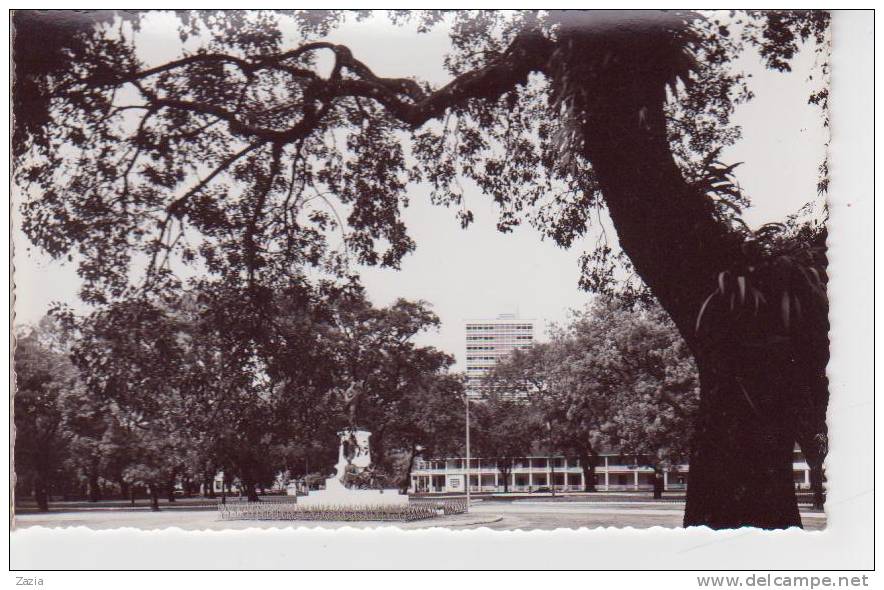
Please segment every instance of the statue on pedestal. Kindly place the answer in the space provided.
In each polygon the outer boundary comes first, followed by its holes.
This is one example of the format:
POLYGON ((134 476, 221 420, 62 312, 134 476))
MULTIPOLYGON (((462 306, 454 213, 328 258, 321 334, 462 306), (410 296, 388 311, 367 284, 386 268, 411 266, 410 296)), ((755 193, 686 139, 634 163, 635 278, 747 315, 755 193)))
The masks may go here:
POLYGON ((324 490, 315 491, 298 500, 302 504, 355 505, 368 506, 386 504, 408 504, 408 496, 399 494, 398 489, 379 489, 378 482, 384 478, 378 477, 372 466, 369 440, 372 433, 356 425, 356 411, 358 403, 364 392, 364 382, 355 381, 342 394, 343 407, 348 417, 349 427, 338 433, 340 441, 338 459, 333 476, 326 479, 324 490))

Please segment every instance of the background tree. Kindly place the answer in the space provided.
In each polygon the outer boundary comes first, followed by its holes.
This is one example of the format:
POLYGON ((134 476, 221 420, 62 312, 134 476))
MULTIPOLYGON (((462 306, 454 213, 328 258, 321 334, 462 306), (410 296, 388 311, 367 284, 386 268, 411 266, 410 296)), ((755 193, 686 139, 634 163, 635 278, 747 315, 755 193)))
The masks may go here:
POLYGON ((125 442, 121 447, 119 438, 114 436, 115 416, 112 405, 94 396, 85 388, 80 387, 75 389, 60 402, 64 426, 69 438, 67 458, 67 464, 85 484, 89 500, 95 502, 102 499, 102 480, 109 479, 120 484, 122 490, 126 484, 121 474, 126 462, 120 463, 127 449, 125 442))
POLYGON ((512 397, 491 390, 482 401, 471 403, 471 418, 474 449, 475 456, 494 460, 503 482, 504 492, 509 492, 510 475, 515 461, 530 455, 543 436, 545 425, 525 400, 512 397))
POLYGON ((591 363, 593 351, 563 329, 554 329, 549 343, 538 343, 526 350, 517 350, 496 365, 486 378, 487 387, 491 390, 529 405, 539 421, 542 433, 542 443, 547 452, 577 457, 583 470, 585 491, 595 491, 595 471, 598 455, 603 444, 602 425, 608 415, 605 410, 606 398, 598 389, 589 392, 596 379, 594 372, 585 368, 581 371, 581 364, 591 363))
MULTIPOLYGON (((173 502, 176 482, 195 480, 210 484, 219 470, 231 481, 236 479, 250 500, 258 500, 258 490, 268 487, 305 452, 313 456, 313 470, 327 473, 334 460, 338 431, 359 425, 372 429, 379 441, 373 445, 376 476, 390 469, 390 452, 414 453, 416 446, 431 446, 426 438, 444 429, 452 416, 443 409, 444 395, 460 395, 447 371, 452 357, 432 348, 415 346, 412 339, 418 332, 439 322, 423 305, 400 300, 388 308, 374 309, 358 287, 341 289, 330 284, 314 288, 294 275, 288 283, 268 287, 201 280, 193 291, 167 290, 165 299, 142 297, 106 305, 83 319, 59 312, 79 335, 73 356, 83 374, 89 393, 82 406, 96 408, 79 428, 83 457, 93 458, 94 474, 107 467, 97 449, 113 446, 115 432, 130 456, 121 479, 148 487, 155 501, 162 492, 173 502), (359 398, 340 395, 359 387, 359 398), (315 451, 321 441, 328 442, 325 452, 315 451), (241 305, 249 297, 253 305, 241 305)), ((442 449, 448 438, 439 437, 442 449)))
POLYGON ((15 411, 15 438, 14 457, 17 488, 31 491, 41 511, 48 511, 50 492, 53 482, 62 472, 70 436, 64 425, 63 406, 65 397, 81 386, 77 378, 76 371, 59 345, 57 337, 57 327, 49 319, 45 319, 32 329, 20 331, 16 336, 14 359, 16 394, 14 399, 15 411))
POLYGON ((636 463, 654 468, 656 477, 654 494, 656 498, 662 497, 664 472, 688 461, 693 424, 699 400, 699 386, 696 367, 682 339, 670 321, 658 308, 642 309, 625 309, 616 306, 597 308, 598 321, 592 322, 594 336, 612 350, 604 357, 598 370, 607 372, 617 381, 611 395, 609 419, 605 425, 606 436, 610 444, 624 454, 635 457, 636 463))
POLYGON ((421 354, 435 355, 433 349, 416 347, 412 339, 423 331, 438 327, 440 321, 425 302, 410 302, 400 298, 387 308, 374 308, 361 292, 354 297, 345 297, 334 303, 335 325, 340 338, 335 348, 337 354, 336 361, 344 370, 344 379, 351 385, 342 397, 343 407, 350 427, 354 427, 362 420, 370 419, 370 415, 377 405, 383 406, 387 398, 397 399, 402 393, 409 376, 404 373, 410 369, 409 355, 414 355, 416 361, 438 368, 452 364, 452 360, 445 355, 436 354, 434 358, 419 359, 421 354))
MULTIPOLYGON (((594 212, 604 205, 614 225, 624 257, 675 324, 695 358, 701 378, 701 401, 695 430, 685 524, 722 528, 749 525, 772 528, 800 525, 791 472, 796 417, 824 385, 827 310, 818 258, 783 257, 757 245, 759 236, 741 223, 739 209, 747 202, 716 155, 740 136, 729 120, 735 104, 752 98, 746 77, 733 65, 746 51, 756 50, 770 68, 786 71, 801 42, 812 41, 827 64, 829 14, 823 12, 633 13, 625 30, 621 13, 558 11, 392 13, 398 22, 416 22, 419 31, 445 23, 453 48, 445 63, 454 79, 436 91, 413 80, 379 77, 346 47, 321 39, 346 17, 343 12, 181 12, 182 57, 160 64, 144 63, 137 50, 138 14, 110 23, 105 13, 88 15, 46 48, 53 61, 35 67, 45 34, 17 40, 15 96, 38 93, 39 102, 15 101, 18 119, 27 122, 17 144, 16 181, 25 195, 23 226, 33 243, 57 258, 78 250, 84 300, 98 302, 121 297, 132 281, 130 261, 143 255, 149 262, 141 282, 153 289, 170 279, 172 259, 203 265, 212 273, 260 284, 268 272, 297 261, 341 275, 348 260, 395 267, 414 246, 400 218, 409 179, 431 183, 434 201, 457 206, 463 224, 472 222, 457 178, 468 177, 499 204, 501 232, 527 219, 565 248, 587 233, 594 212), (346 224, 345 250, 329 246, 328 235, 346 224), (410 134, 414 166, 403 156, 402 133, 410 134), (279 29, 283 19, 298 32, 292 46, 279 29), (319 70, 320 54, 331 59, 329 74, 319 70), (799 304, 804 320, 793 322, 799 304)), ((583 286, 602 290, 610 286, 617 249, 604 245, 584 257, 583 286)), ((810 99, 825 106, 825 96, 816 91, 810 99)))
POLYGON ((693 421, 697 409, 698 387, 696 368, 683 341, 661 309, 654 307, 633 307, 619 300, 596 302, 574 314, 567 324, 553 327, 549 343, 538 344, 526 351, 517 351, 495 367, 488 380, 489 385, 532 406, 547 429, 544 439, 550 451, 580 458, 586 491, 594 491, 595 469, 599 451, 614 448, 655 469, 662 478, 662 471, 687 461, 693 421))
POLYGON ((400 454, 402 466, 398 469, 400 492, 405 493, 411 484, 411 475, 416 457, 443 457, 463 452, 465 418, 462 406, 464 388, 461 376, 449 373, 442 369, 423 373, 420 383, 410 389, 407 395, 403 396, 402 404, 396 406, 390 414, 390 423, 387 440, 389 446, 400 454))
POLYGON ((79 369, 94 404, 101 404, 104 416, 116 416, 129 439, 127 451, 129 464, 124 471, 124 479, 148 489, 156 510, 160 495, 167 495, 172 501, 175 482, 184 469, 184 461, 190 441, 192 413, 190 386, 193 382, 190 371, 195 365, 187 347, 187 334, 178 318, 171 318, 163 308, 145 298, 115 304, 96 312, 75 324, 73 317, 62 312, 57 313, 79 334, 72 351, 72 360, 79 369))
POLYGON ((372 432, 371 440, 374 478, 379 478, 375 485, 394 485, 407 479, 418 447, 432 448, 431 437, 438 435, 438 448, 445 449, 451 434, 443 430, 450 424, 451 412, 445 405, 447 396, 457 396, 456 381, 446 373, 454 360, 449 355, 430 347, 415 346, 414 339, 419 333, 438 326, 439 321, 424 302, 409 302, 401 299, 384 308, 374 308, 361 294, 356 298, 344 298, 335 304, 335 331, 337 339, 329 355, 340 368, 341 389, 348 388, 341 409, 341 428, 366 427, 372 432), (395 456, 405 459, 405 464, 395 468, 395 456))

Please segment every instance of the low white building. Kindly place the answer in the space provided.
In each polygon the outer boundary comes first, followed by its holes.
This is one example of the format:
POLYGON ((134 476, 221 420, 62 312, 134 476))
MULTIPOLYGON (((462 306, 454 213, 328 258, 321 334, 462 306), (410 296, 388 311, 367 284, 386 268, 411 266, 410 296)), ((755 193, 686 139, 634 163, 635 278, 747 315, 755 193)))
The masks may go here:
MULTIPOLYGON (((509 473, 508 492, 527 493, 542 491, 575 492, 584 491, 584 472, 577 458, 535 456, 515 459, 509 473)), ((598 457, 595 473, 596 491, 653 491, 655 474, 652 468, 642 466, 617 453, 604 453, 598 457)), ((463 457, 417 461, 411 475, 410 493, 464 493, 467 472, 463 457)), ((504 493, 504 482, 495 460, 471 457, 469 473, 471 493, 504 493)), ((686 490, 689 466, 685 464, 677 466, 663 474, 664 491, 686 490)), ((796 488, 810 489, 810 471, 800 452, 797 450, 793 466, 796 488)))

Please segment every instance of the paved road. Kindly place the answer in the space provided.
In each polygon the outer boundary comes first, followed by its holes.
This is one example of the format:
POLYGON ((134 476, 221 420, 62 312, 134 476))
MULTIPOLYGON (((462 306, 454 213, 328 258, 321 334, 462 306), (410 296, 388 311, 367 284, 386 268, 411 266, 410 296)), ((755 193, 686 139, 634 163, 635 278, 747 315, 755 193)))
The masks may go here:
MULTIPOLYGON (((576 528, 585 527, 622 527, 649 528, 655 526, 674 528, 681 527, 683 516, 684 504, 627 503, 619 504, 607 502, 602 503, 582 502, 557 503, 537 502, 483 502, 473 507, 473 514, 496 514, 502 517, 499 521, 485 525, 489 528, 496 530, 576 528)), ((802 519, 806 530, 819 530, 825 528, 825 515, 821 513, 802 512, 802 519)))
MULTIPOLYGON (((655 526, 680 527, 683 515, 683 504, 677 504, 589 502, 573 502, 563 503, 522 501, 510 502, 491 501, 476 503, 470 514, 446 517, 404 524, 371 522, 356 523, 264 521, 221 521, 214 510, 164 510, 155 513, 145 510, 119 512, 108 510, 81 512, 62 512, 43 514, 22 514, 15 519, 18 527, 46 526, 51 527, 86 526, 93 529, 132 527, 144 529, 180 528, 186 530, 214 530, 300 526, 332 528, 350 527, 367 528, 398 526, 405 529, 416 529, 440 526, 460 528, 489 528, 495 530, 519 530, 593 527, 624 527, 647 528, 655 526)), ((805 529, 818 530, 825 527, 825 515, 820 513, 802 513, 805 529)))

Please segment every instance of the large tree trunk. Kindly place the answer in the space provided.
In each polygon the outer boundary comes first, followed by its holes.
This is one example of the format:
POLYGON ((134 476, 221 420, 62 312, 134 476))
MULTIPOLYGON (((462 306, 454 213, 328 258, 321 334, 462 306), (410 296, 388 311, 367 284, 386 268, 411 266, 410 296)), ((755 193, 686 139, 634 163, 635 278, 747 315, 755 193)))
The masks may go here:
POLYGON ((555 84, 572 98, 582 137, 582 155, 591 162, 622 247, 638 273, 673 320, 697 359, 701 383, 701 402, 691 458, 685 524, 721 528, 748 526, 777 528, 800 525, 792 478, 792 451, 795 439, 786 427, 792 414, 784 404, 792 396, 776 376, 785 373, 787 366, 756 355, 744 354, 751 344, 727 335, 722 327, 711 337, 696 330, 696 319, 705 298, 714 291, 719 273, 740 261, 743 238, 718 218, 711 200, 687 183, 674 159, 667 136, 664 110, 666 82, 672 78, 672 52, 683 49, 665 21, 670 17, 661 15, 658 20, 645 23, 648 29, 623 35, 601 34, 579 18, 569 17, 560 33, 562 54, 551 68, 555 84), (573 79, 581 80, 579 90, 573 91, 573 79))
POLYGON ((411 475, 417 454, 417 449, 415 445, 413 445, 410 451, 408 464, 399 486, 401 494, 407 494, 411 484, 411 475))
POLYGON ((772 410, 777 404, 773 403, 782 391, 777 389, 776 378, 769 379, 769 389, 761 391, 751 387, 752 406, 746 396, 750 388, 709 376, 711 370, 700 371, 703 382, 700 413, 690 461, 685 518, 685 525, 705 525, 715 529, 751 526, 773 529, 801 525, 794 488, 792 463, 795 440, 788 425, 782 425, 783 417, 772 410))
POLYGON ((129 483, 125 481, 124 477, 119 477, 117 482, 120 490, 120 495, 122 499, 128 498, 129 494, 129 483))
POLYGON ((823 510, 825 505, 825 478, 822 464, 818 463, 810 465, 810 480, 813 497, 813 507, 819 510, 823 510))
POLYGON ((655 467, 654 470, 653 499, 662 499, 665 485, 664 482, 663 470, 659 467, 655 467))
POLYGON ((154 483, 149 484, 149 488, 151 503, 151 511, 160 511, 159 502, 159 492, 156 484, 154 483))
POLYGON ((385 427, 378 427, 373 431, 369 441, 369 447, 371 458, 371 467, 386 470, 389 466, 389 462, 387 457, 385 439, 385 427))
POLYGON ((596 492, 595 479, 595 472, 597 464, 597 455, 591 452, 581 454, 579 458, 584 478, 584 492, 596 492))
POLYGON ((88 473, 88 498, 90 502, 98 502, 101 498, 101 491, 98 479, 97 471, 93 470, 88 473))
POLYGON ((499 467, 499 472, 503 479, 504 493, 508 493, 509 489, 509 475, 512 468, 506 467, 499 467))
POLYGON ((170 478, 166 485, 167 499, 169 503, 173 503, 176 501, 175 488, 175 478, 174 473, 170 478))
POLYGON ((203 479, 203 493, 204 497, 211 498, 215 498, 216 494, 214 488, 214 478, 210 475, 206 474, 203 479))
POLYGON ((256 502, 260 501, 256 489, 256 484, 253 478, 249 475, 244 475, 241 479, 241 484, 244 493, 247 497, 247 501, 252 502, 256 502))

